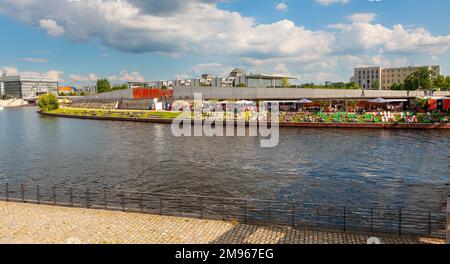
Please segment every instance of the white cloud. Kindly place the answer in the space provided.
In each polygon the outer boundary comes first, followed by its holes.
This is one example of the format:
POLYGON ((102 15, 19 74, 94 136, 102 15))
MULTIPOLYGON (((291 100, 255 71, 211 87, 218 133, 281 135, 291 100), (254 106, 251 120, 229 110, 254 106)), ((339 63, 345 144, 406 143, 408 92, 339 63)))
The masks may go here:
POLYGON ((373 21, 377 15, 374 13, 356 13, 354 14, 349 16, 346 18, 353 22, 358 23, 369 23, 373 21))
POLYGON ((284 20, 268 24, 257 24, 252 17, 243 17, 239 13, 220 9, 215 3, 219 1, 183 1, 179 0, 161 1, 152 0, 148 1, 136 0, 120 1, 106 0, 102 1, 94 0, 87 0, 74 2, 55 0, 22 0, 16 1, 0 0, 0 13, 9 14, 31 25, 37 25, 46 29, 51 36, 58 36, 62 34, 75 41, 87 41, 92 38, 99 38, 104 46, 127 52, 156 52, 176 56, 183 54, 221 54, 225 55, 258 57, 289 56, 297 54, 323 54, 329 52, 334 41, 334 37, 331 33, 323 31, 315 31, 296 25, 291 20, 284 20))
POLYGON ((349 3, 349 0, 315 0, 315 2, 319 3, 321 5, 328 6, 332 4, 345 4, 349 3))
POLYGON ((90 73, 86 75, 79 75, 75 74, 69 75, 69 80, 73 82, 85 82, 96 81, 98 79, 97 75, 93 73, 90 73))
POLYGON ((276 10, 281 11, 287 11, 288 7, 288 5, 286 3, 282 2, 278 3, 277 3, 275 7, 276 10))
MULTIPOLYGON (((95 38, 101 41, 100 45, 105 48, 134 53, 152 52, 169 55, 176 58, 186 55, 200 57, 207 62, 188 69, 178 76, 198 77, 202 73, 224 76, 234 67, 241 66, 252 72, 290 72, 294 75, 305 75, 314 76, 314 72, 320 72, 324 78, 345 69, 341 76, 347 77, 350 73, 347 68, 358 62, 347 57, 362 55, 361 64, 395 64, 397 60, 404 63, 400 58, 410 58, 423 54, 429 59, 445 52, 450 48, 450 35, 436 35, 424 28, 415 27, 411 28, 400 24, 388 27, 375 22, 376 13, 351 13, 343 23, 330 25, 326 30, 311 30, 288 19, 261 24, 256 23, 254 18, 243 16, 239 13, 221 9, 216 3, 221 0, 169 0, 165 1, 149 0, 92 0, 72 1, 50 0, 0 0, 0 14, 10 15, 32 27, 45 28, 50 36, 63 36, 74 41, 88 41, 95 38)), ((143 80, 141 73, 124 71, 118 74, 110 76, 114 81, 143 80)), ((349 0, 315 0, 320 5, 349 4, 349 0)), ((109 56, 110 50, 100 52, 99 56, 109 56)), ((87 79, 88 76, 73 75, 74 79, 87 79)), ((284 1, 277 0, 278 5, 284 1)))
POLYGON ((116 82, 141 82, 145 81, 145 79, 140 73, 135 71, 131 72, 130 73, 126 71, 123 71, 119 73, 120 74, 110 76, 107 78, 111 81, 116 82))
POLYGON ((380 24, 374 24, 367 22, 354 22, 350 24, 338 24, 330 25, 328 28, 337 29, 337 42, 336 51, 349 54, 353 53, 375 51, 383 53, 398 53, 415 55, 419 53, 427 53, 435 55, 445 53, 450 47, 450 35, 442 36, 435 36, 430 32, 423 28, 405 29, 402 25, 398 24, 390 28, 384 26, 380 24))
POLYGON ((9 76, 16 76, 20 75, 25 76, 35 76, 46 77, 51 79, 55 81, 65 81, 61 78, 64 74, 64 72, 57 70, 50 70, 46 72, 26 71, 19 71, 16 67, 10 66, 4 66, 0 68, 0 75, 6 74, 4 75, 9 76))
POLYGON ((18 75, 19 71, 18 72, 17 68, 10 66, 4 66, 0 68, 0 75, 13 76, 18 75))
POLYGON ((48 62, 48 59, 42 58, 33 58, 28 57, 24 58, 20 58, 16 60, 24 62, 39 63, 44 63, 48 62))
POLYGON ((65 32, 64 28, 62 26, 58 25, 56 21, 49 19, 42 19, 40 20, 39 21, 39 27, 43 29, 47 30, 47 34, 50 36, 57 37, 63 35, 65 32))

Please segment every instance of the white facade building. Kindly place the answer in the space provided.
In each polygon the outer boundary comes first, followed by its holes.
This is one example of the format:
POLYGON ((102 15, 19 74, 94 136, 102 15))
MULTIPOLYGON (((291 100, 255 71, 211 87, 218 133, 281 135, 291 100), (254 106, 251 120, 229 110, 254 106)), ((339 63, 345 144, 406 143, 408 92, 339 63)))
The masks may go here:
POLYGON ((403 83, 407 76, 421 69, 428 69, 431 73, 431 78, 433 79, 440 75, 440 66, 418 66, 404 67, 392 68, 372 67, 354 68, 354 75, 351 80, 359 85, 363 89, 369 90, 374 89, 386 90, 390 89, 392 85, 397 84, 403 83))
POLYGON ((41 94, 52 93, 57 95, 58 87, 58 82, 45 77, 25 76, 3 76, 4 86, 4 93, 7 98, 15 98, 19 99, 36 98, 41 94))

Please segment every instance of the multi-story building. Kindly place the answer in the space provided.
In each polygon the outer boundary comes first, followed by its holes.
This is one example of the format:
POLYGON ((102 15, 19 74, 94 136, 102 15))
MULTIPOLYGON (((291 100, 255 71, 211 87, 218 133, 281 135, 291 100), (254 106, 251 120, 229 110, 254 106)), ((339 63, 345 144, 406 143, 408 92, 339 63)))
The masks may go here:
POLYGON ((179 79, 171 81, 163 81, 136 83, 128 83, 129 88, 156 88, 160 89, 164 88, 169 89, 173 89, 173 87, 182 87, 186 86, 195 87, 207 86, 218 87, 239 87, 241 86, 253 88, 280 88, 284 86, 284 80, 287 79, 291 81, 299 79, 295 76, 262 74, 248 74, 242 69, 237 68, 230 72, 229 77, 215 77, 210 74, 202 74, 201 78, 189 79, 179 79))
POLYGON ((384 69, 380 67, 366 67, 364 68, 355 68, 354 71, 354 76, 351 81, 356 83, 363 89, 380 89, 380 87, 377 87, 377 81, 379 86, 381 82, 382 70, 384 69))
POLYGON ((37 98, 40 94, 53 93, 56 95, 58 90, 58 82, 45 77, 25 76, 7 76, 3 78, 4 80, 4 93, 7 98, 15 98, 19 99, 26 98, 37 98))
POLYGON ((78 91, 88 93, 93 94, 97 93, 97 86, 95 85, 82 85, 84 86, 78 87, 78 91))
POLYGON ((129 89, 136 88, 154 88, 156 86, 155 82, 128 82, 128 85, 129 89))
POLYGON ((398 84, 403 83, 407 76, 419 70, 424 68, 428 69, 431 73, 431 78, 434 79, 438 77, 441 73, 440 66, 435 65, 437 66, 425 66, 411 67, 391 68, 383 69, 380 84, 381 82, 381 88, 385 90, 390 89, 390 87, 394 84, 398 84))
POLYGON ((354 75, 351 80, 352 81, 360 85, 361 89, 379 89, 386 90, 390 89, 392 85, 397 84, 403 83, 407 76, 419 70, 424 68, 428 69, 431 73, 431 78, 435 78, 440 75, 440 66, 413 66, 409 67, 389 68, 375 67, 354 68, 354 75))

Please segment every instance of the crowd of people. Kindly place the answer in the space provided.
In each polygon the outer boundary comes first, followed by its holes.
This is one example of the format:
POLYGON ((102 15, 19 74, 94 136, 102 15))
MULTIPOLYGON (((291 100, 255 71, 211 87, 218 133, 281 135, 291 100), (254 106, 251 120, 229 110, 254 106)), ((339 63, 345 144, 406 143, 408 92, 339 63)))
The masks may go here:
POLYGON ((283 123, 410 123, 449 123, 449 116, 442 113, 425 113, 405 112, 395 113, 388 111, 384 111, 365 113, 341 112, 330 113, 322 112, 279 112, 279 115, 266 111, 260 112, 245 110, 246 111, 232 112, 220 112, 216 111, 210 112, 194 112, 193 117, 195 120, 214 121, 239 120, 246 121, 279 121, 283 123))

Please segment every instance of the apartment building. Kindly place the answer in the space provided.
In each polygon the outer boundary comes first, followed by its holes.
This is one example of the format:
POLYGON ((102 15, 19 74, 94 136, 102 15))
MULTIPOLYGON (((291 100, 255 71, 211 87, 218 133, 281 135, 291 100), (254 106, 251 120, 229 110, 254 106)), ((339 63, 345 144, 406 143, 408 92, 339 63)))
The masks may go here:
POLYGON ((431 78, 435 78, 441 74, 440 66, 436 65, 437 66, 416 66, 404 67, 392 68, 372 67, 354 68, 354 75, 351 80, 356 83, 359 84, 362 89, 372 90, 375 89, 389 90, 393 84, 398 84, 403 83, 407 76, 421 69, 426 68, 431 72, 431 78))

